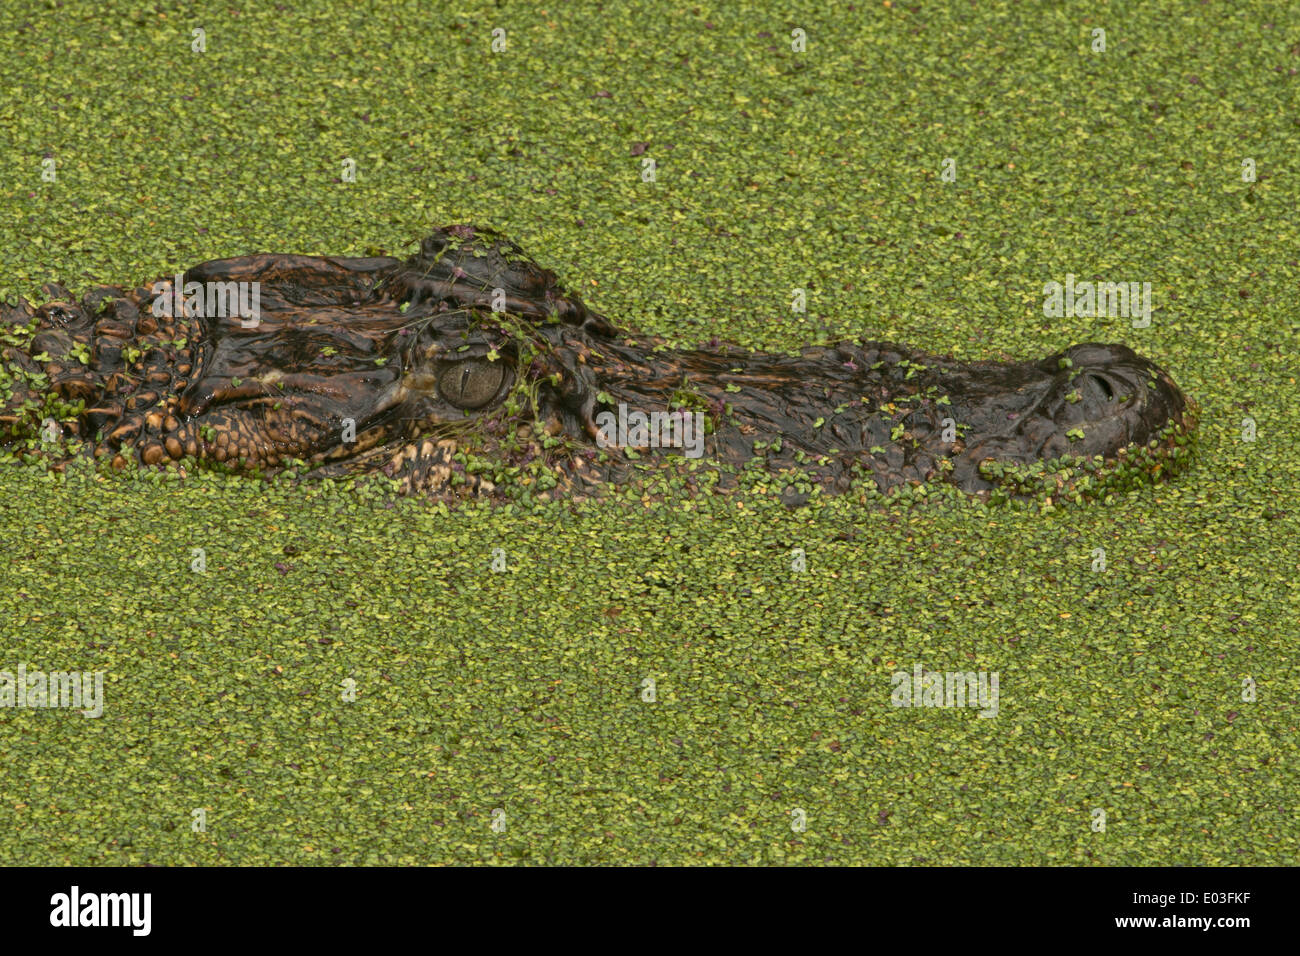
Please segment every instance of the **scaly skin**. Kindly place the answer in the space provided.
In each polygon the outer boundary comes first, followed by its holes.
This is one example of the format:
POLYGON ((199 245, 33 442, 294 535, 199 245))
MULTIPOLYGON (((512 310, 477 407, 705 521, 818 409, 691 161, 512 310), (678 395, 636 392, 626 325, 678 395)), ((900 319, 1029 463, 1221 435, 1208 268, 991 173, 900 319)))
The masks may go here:
POLYGON ((794 471, 831 490, 846 488, 854 464, 863 466, 883 491, 905 483, 950 482, 966 492, 985 494, 997 485, 991 462, 1023 466, 1068 455, 1113 463, 1147 445, 1146 468, 1157 471, 1196 422, 1189 404, 1167 373, 1122 345, 1082 344, 1034 363, 961 362, 883 342, 806 348, 796 357, 731 348, 672 350, 661 339, 618 330, 500 236, 468 225, 436 230, 409 260, 264 254, 207 262, 187 270, 185 283, 259 282, 260 310, 256 324, 237 316, 156 314, 155 301, 170 283, 134 289, 96 287, 76 303, 62 286, 44 287, 52 301, 35 310, 25 302, 1 310, 0 441, 31 457, 59 458, 84 452, 122 467, 131 459, 148 466, 188 460, 238 472, 272 474, 298 462, 310 477, 380 472, 400 480, 402 490, 451 497, 492 494, 493 484, 465 470, 463 451, 532 474, 547 497, 585 495, 683 449, 643 448, 635 461, 618 448, 598 448, 598 415, 620 405, 647 413, 678 408, 707 414, 706 458, 742 466, 760 449, 771 469, 794 471))

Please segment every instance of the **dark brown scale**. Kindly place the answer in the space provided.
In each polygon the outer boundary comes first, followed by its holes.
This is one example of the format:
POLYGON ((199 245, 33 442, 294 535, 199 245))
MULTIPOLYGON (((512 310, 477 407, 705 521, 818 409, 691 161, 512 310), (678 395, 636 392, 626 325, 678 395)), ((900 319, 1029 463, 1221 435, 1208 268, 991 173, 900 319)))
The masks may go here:
POLYGON ((126 402, 125 406, 128 411, 149 408, 156 404, 159 398, 159 392, 152 390, 148 390, 131 396, 126 402))
MULTIPOLYGON (((101 321, 95 327, 95 335, 101 339, 114 339, 124 342, 133 337, 133 328, 115 321, 101 321)), ((98 344, 104 344, 101 340, 98 344)))
POLYGON ((110 305, 108 310, 117 323, 125 326, 130 329, 134 329, 140 317, 140 312, 137 302, 129 298, 116 298, 110 305))
POLYGON ((125 418, 108 434, 107 439, 111 445, 116 447, 134 440, 139 434, 143 426, 143 420, 136 418, 125 418))

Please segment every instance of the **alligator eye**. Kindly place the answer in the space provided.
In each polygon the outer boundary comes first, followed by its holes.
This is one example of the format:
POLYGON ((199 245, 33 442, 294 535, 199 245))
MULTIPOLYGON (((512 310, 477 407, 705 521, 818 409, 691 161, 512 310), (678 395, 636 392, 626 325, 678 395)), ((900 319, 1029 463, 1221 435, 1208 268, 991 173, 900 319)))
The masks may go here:
POLYGON ((505 370, 504 363, 469 360, 450 366, 438 378, 438 389, 443 398, 454 406, 464 409, 476 409, 488 404, 498 393, 504 380, 505 370))

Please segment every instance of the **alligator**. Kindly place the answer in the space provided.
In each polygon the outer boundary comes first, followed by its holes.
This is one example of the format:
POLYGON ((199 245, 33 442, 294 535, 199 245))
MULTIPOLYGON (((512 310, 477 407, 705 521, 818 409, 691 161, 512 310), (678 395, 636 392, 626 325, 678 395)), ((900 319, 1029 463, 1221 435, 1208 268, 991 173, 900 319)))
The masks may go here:
POLYGON ((399 490, 449 499, 502 494, 502 480, 519 482, 541 498, 586 496, 628 483, 649 468, 675 467, 695 489, 701 473, 686 461, 699 454, 730 475, 757 464, 790 481, 842 492, 861 476, 881 491, 942 482, 974 495, 1024 492, 1028 475, 1054 490, 1090 489, 1108 473, 1158 475, 1185 461, 1197 411, 1166 372, 1124 345, 1084 343, 1035 361, 961 361, 881 341, 804 348, 798 355, 755 352, 713 341, 708 348, 672 348, 661 338, 615 327, 499 233, 469 225, 436 228, 409 258, 259 254, 204 262, 175 277, 137 288, 97 286, 77 300, 58 283, 41 287, 49 301, 37 309, 24 300, 0 308, 0 438, 15 456, 61 466, 78 456, 98 459, 107 467, 207 467, 265 477, 289 470, 299 479, 381 474, 399 482, 399 490))

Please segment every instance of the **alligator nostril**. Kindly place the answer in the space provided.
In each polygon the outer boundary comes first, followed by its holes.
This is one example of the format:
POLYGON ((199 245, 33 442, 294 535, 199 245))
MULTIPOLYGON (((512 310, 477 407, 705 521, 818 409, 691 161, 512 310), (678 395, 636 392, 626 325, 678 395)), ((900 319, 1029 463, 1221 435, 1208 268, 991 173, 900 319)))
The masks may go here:
POLYGON ((1104 395, 1107 401, 1112 401, 1114 397, 1114 393, 1108 381, 1104 378, 1098 375, 1090 375, 1089 377, 1098 384, 1104 395))

